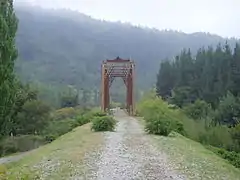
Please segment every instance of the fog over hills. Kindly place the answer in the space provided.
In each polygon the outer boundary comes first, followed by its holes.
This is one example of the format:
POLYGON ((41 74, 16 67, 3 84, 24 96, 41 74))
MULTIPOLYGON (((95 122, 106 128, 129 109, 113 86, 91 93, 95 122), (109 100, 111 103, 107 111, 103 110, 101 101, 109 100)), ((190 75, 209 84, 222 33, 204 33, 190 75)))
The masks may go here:
MULTIPOLYGON (((161 31, 154 29, 138 27, 127 24, 118 23, 96 20, 88 16, 75 11, 66 10, 58 9, 60 10, 43 9, 39 7, 28 6, 22 5, 16 5, 16 12, 19 19, 19 29, 17 35, 17 45, 19 49, 19 59, 17 63, 17 71, 23 79, 28 81, 37 80, 45 83, 69 85, 74 85, 78 87, 99 88, 100 82, 100 67, 102 60, 114 58, 118 56, 125 58, 131 58, 136 62, 137 86, 142 89, 146 89, 155 84, 156 80, 156 74, 159 68, 160 61, 166 58, 172 58, 184 48, 191 48, 194 53, 197 49, 203 46, 215 46, 219 43, 225 43, 226 39, 216 35, 212 35, 208 33, 197 33, 187 34, 182 32, 172 31, 161 31)), ((235 43, 236 39, 227 39, 231 45, 235 43)))

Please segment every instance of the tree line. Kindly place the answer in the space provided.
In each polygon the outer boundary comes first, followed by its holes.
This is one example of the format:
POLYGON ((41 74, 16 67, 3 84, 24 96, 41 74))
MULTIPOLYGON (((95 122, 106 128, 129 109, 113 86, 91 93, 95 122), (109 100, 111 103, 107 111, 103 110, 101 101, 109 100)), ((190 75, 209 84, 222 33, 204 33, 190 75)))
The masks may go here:
POLYGON ((201 100, 207 103, 206 107, 209 107, 215 111, 213 117, 214 122, 220 124, 226 124, 230 126, 235 126, 239 122, 240 114, 240 44, 236 43, 235 47, 231 49, 227 42, 223 45, 219 44, 216 48, 211 47, 205 48, 201 48, 197 51, 196 56, 193 56, 190 49, 185 49, 178 55, 172 59, 163 61, 161 64, 157 77, 156 89, 158 95, 182 108, 187 105, 197 102, 200 102, 196 100, 201 100))

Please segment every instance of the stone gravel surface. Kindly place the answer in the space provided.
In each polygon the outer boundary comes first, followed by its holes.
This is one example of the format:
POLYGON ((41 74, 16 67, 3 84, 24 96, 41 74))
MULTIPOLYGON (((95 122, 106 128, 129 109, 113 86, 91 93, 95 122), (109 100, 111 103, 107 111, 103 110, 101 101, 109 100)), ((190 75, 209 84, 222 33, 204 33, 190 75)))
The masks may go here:
POLYGON ((170 180, 174 179, 178 180, 187 179, 175 172, 173 166, 167 162, 167 158, 165 154, 156 149, 150 138, 145 133, 143 129, 139 123, 135 118, 127 116, 122 110, 115 110, 115 117, 118 122, 115 132, 109 132, 105 133, 105 146, 96 153, 94 154, 100 154, 97 156, 93 156, 95 163, 92 163, 92 167, 91 174, 87 179, 98 180, 131 180, 135 179, 154 180, 170 180))

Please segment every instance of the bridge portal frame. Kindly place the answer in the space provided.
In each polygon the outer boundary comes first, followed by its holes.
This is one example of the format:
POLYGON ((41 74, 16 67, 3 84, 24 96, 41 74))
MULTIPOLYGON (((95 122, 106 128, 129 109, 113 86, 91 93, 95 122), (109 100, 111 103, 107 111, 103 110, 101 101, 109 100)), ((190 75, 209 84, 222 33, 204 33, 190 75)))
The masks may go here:
POLYGON ((101 73, 101 107, 102 111, 106 112, 109 108, 110 102, 110 97, 109 90, 115 78, 120 77, 123 81, 126 87, 126 108, 129 115, 134 115, 135 111, 134 98, 134 83, 135 65, 134 61, 132 61, 128 59, 122 59, 118 57, 116 59, 108 60, 108 59, 102 62, 101 73))

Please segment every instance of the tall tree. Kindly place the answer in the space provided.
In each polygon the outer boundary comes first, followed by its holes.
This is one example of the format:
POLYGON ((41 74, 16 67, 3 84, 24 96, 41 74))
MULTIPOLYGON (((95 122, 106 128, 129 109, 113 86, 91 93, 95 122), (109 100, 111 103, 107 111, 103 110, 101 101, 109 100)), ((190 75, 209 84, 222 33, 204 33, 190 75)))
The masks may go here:
POLYGON ((2 135, 10 133, 11 125, 12 124, 11 119, 11 115, 12 109, 14 105, 16 90, 15 86, 14 63, 17 56, 17 50, 15 44, 15 36, 17 29, 18 21, 15 15, 13 4, 13 0, 1 0, 0 3, 0 131, 2 135))
POLYGON ((157 95, 159 95, 163 97, 163 98, 167 98, 167 97, 171 96, 171 91, 174 86, 175 80, 174 73, 174 69, 168 59, 167 61, 163 61, 161 64, 160 69, 157 75, 157 80, 156 87, 157 95))
POLYGON ((205 50, 204 48, 199 49, 197 53, 195 58, 192 58, 190 50, 184 50, 176 57, 174 61, 170 63, 168 62, 161 63, 161 67, 158 74, 157 81, 157 94, 164 97, 167 94, 172 96, 171 100, 180 106, 181 106, 187 103, 193 102, 197 99, 202 99, 209 103, 216 109, 219 104, 219 99, 227 94, 228 90, 235 96, 239 96, 240 84, 240 49, 239 44, 236 44, 234 51, 232 52, 230 47, 228 43, 226 43, 222 46, 220 43, 215 50, 211 47, 205 50))
POLYGON ((236 96, 237 95, 239 95, 240 91, 240 44, 236 44, 235 49, 234 47, 233 57, 231 63, 231 77, 232 81, 231 88, 232 93, 236 96))

